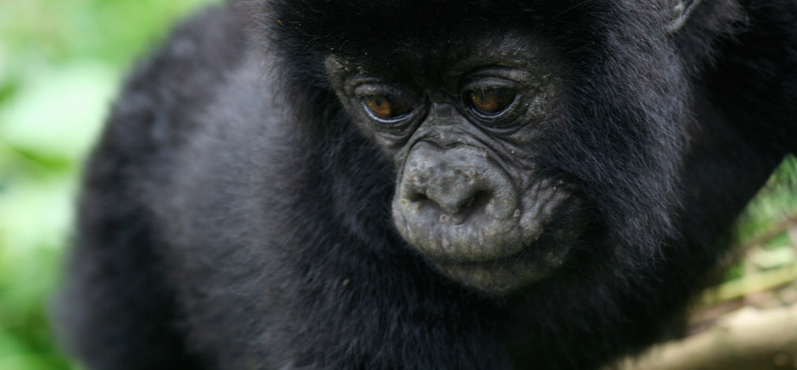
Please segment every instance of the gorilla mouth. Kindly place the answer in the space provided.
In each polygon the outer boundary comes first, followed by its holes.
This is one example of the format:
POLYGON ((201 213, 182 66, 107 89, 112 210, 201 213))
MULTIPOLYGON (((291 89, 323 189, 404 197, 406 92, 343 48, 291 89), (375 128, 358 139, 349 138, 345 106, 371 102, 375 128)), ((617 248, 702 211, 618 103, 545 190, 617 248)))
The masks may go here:
POLYGON ((465 286, 496 295, 504 295, 534 283, 546 277, 554 270, 562 265, 565 257, 571 248, 568 244, 559 244, 559 248, 544 248, 538 242, 526 247, 517 254, 500 258, 487 262, 455 262, 430 260, 431 264, 441 273, 465 286))

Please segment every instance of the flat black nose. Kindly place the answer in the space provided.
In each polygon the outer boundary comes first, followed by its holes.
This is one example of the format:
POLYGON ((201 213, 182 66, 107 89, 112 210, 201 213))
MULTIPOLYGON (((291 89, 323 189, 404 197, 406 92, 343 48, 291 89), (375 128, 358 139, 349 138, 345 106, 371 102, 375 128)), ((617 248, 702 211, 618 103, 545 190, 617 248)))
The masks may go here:
POLYGON ((433 260, 455 262, 484 262, 515 253, 524 248, 523 236, 519 224, 522 212, 519 206, 519 192, 506 171, 492 159, 486 149, 462 144, 452 148, 443 148, 423 141, 415 145, 410 152, 404 165, 392 206, 393 217, 398 230, 406 241, 433 260))
POLYGON ((419 144, 411 153, 405 165, 404 175, 402 179, 401 193, 402 201, 409 203, 408 206, 420 207, 433 206, 441 210, 440 220, 460 224, 464 222, 473 214, 481 212, 490 204, 498 191, 496 183, 489 178, 493 166, 484 154, 471 148, 463 147, 444 149, 425 144, 419 144))

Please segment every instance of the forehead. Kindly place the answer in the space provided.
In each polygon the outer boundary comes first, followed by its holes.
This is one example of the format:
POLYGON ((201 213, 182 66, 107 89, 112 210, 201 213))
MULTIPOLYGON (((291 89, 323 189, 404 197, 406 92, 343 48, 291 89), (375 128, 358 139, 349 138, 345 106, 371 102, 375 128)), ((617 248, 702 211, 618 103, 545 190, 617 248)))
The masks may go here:
POLYGON ((559 35, 571 35, 595 31, 589 29, 599 25, 600 13, 610 12, 612 8, 609 1, 559 0, 516 0, 508 1, 440 0, 332 1, 320 0, 288 1, 277 1, 272 15, 284 26, 277 28, 278 32, 293 38, 304 40, 306 47, 338 51, 363 50, 395 47, 402 44, 413 43, 416 48, 430 46, 423 44, 425 40, 453 43, 482 35, 504 34, 508 31, 530 34, 537 33, 552 37, 559 35))
POLYGON ((438 40, 429 39, 416 42, 396 42, 389 45, 370 45, 367 49, 352 53, 331 51, 326 59, 338 70, 350 74, 376 75, 402 81, 421 79, 428 81, 450 78, 455 79, 471 71, 485 66, 519 68, 526 70, 543 68, 547 65, 553 63, 556 52, 544 39, 516 32, 508 32, 504 34, 495 33, 476 34, 465 37, 449 37, 438 40))
POLYGON ((385 72, 404 81, 413 76, 428 79, 473 60, 482 65, 490 63, 490 58, 508 61, 514 56, 527 62, 544 63, 566 62, 561 68, 590 68, 583 61, 601 61, 614 54, 614 49, 627 47, 616 42, 632 43, 645 41, 658 22, 654 7, 665 0, 651 0, 647 2, 599 0, 536 0, 486 1, 464 0, 451 1, 433 0, 338 1, 320 0, 271 0, 266 24, 274 25, 270 34, 277 50, 296 65, 296 72, 319 76, 326 57, 335 56, 374 72, 385 72), (555 56, 561 61, 533 59, 555 56))

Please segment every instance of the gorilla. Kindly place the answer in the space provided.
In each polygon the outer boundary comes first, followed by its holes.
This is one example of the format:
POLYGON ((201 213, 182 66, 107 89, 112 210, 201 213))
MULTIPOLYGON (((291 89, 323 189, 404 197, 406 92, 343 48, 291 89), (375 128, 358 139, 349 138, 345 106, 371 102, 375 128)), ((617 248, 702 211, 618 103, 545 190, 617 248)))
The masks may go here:
POLYGON ((367 0, 235 0, 186 20, 129 78, 85 171, 74 247, 56 309, 59 336, 66 349, 89 369, 595 369, 680 333, 685 308, 728 253, 728 234, 736 217, 784 157, 797 151, 797 3, 789 0, 367 0))

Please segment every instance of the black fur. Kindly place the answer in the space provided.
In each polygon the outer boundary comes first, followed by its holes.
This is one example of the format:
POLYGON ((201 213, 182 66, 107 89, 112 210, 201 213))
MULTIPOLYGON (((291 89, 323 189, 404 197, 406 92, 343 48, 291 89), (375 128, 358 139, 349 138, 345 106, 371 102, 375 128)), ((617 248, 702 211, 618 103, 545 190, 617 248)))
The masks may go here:
POLYGON ((204 12, 176 30, 170 40, 131 76, 86 170, 75 249, 69 267, 69 279, 60 296, 58 319, 63 344, 90 369, 502 369, 591 369, 641 349, 677 329, 682 310, 727 249, 722 242, 736 216, 786 154, 797 150, 797 3, 786 0, 718 0, 702 2, 683 28, 669 36, 663 30, 672 1, 546 0, 512 1, 365 1, 276 0, 234 3, 204 12), (434 79, 435 58, 452 52, 449 42, 503 34, 535 35, 528 41, 548 45, 541 62, 556 64, 567 90, 561 126, 546 128, 546 140, 533 149, 545 174, 571 183, 581 193, 593 221, 570 258, 554 274, 512 295, 496 298, 463 287, 442 276, 398 236, 389 212, 397 174, 394 164, 353 125, 331 87, 323 65, 326 55, 343 55, 401 78, 418 74, 434 79))

